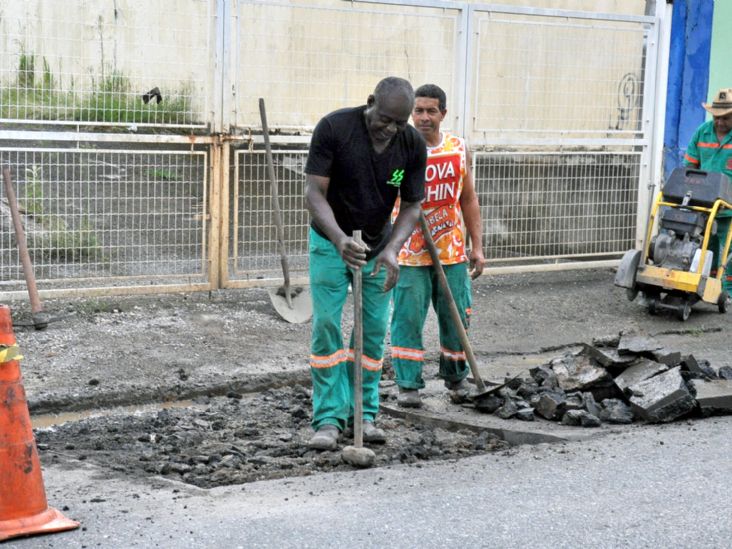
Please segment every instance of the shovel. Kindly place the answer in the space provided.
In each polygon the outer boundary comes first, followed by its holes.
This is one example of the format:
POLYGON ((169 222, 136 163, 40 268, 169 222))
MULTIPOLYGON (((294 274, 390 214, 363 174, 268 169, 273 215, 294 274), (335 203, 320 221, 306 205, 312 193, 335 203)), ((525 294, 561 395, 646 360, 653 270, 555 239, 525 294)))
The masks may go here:
POLYGON ((37 288, 33 267, 27 245, 27 242, 21 219, 15 192, 12 183, 10 171, 8 168, 4 168, 3 173, 6 195, 10 209, 15 232, 17 245, 26 282, 27 289, 31 306, 33 326, 38 330, 43 330, 48 326, 49 320, 48 316, 44 313, 37 288))
POLYGON ((420 222, 425 241, 432 260, 439 283, 442 288, 448 302, 451 318, 460 340, 462 346, 465 352, 477 390, 475 394, 470 395, 470 399, 474 401, 478 401, 490 395, 497 389, 496 384, 491 383, 491 387, 488 389, 479 372, 476 358, 475 357, 456 304, 439 258, 439 253, 433 240, 426 220, 423 212, 420 212, 420 222))
POLYGON ((264 98, 259 98, 259 106, 265 147, 273 210, 273 215, 277 230, 277 237, 282 268, 283 272, 284 284, 278 288, 269 289, 270 299, 277 313, 286 321, 292 323, 303 323, 309 321, 312 315, 312 305, 310 292, 302 287, 291 287, 290 282, 289 265, 284 242, 284 229, 279 202, 278 185, 276 179, 267 123, 264 98))
MULTIPOLYGON (((354 350, 353 373, 354 415, 354 446, 346 446, 342 453, 342 459, 354 466, 363 468, 372 466, 376 457, 373 451, 363 446, 363 394, 362 365, 363 343, 363 328, 362 313, 363 309, 362 294, 362 269, 353 270, 353 281, 352 285, 354 304, 354 350)), ((360 230, 353 230, 353 239, 359 244, 363 244, 360 230)))

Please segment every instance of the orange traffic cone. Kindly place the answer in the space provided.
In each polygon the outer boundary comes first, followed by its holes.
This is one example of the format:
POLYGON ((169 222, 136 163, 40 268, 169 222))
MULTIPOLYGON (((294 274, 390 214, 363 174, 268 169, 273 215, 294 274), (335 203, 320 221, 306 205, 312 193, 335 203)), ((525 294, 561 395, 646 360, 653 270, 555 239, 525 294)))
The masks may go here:
POLYGON ((77 528, 79 523, 68 519, 55 509, 48 506, 35 442, 18 361, 18 353, 9 308, 0 304, 0 542, 15 537, 64 531, 77 528))

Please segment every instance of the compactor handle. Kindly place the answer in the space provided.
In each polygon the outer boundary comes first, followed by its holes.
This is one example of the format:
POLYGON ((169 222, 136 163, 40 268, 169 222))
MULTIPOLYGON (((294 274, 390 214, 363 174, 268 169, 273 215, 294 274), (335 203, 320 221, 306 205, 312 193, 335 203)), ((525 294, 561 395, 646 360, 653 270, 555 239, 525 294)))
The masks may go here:
POLYGON ((694 174, 702 175, 704 176, 708 174, 708 172, 707 171, 696 168, 687 167, 686 169, 685 167, 685 174, 693 173, 694 174))

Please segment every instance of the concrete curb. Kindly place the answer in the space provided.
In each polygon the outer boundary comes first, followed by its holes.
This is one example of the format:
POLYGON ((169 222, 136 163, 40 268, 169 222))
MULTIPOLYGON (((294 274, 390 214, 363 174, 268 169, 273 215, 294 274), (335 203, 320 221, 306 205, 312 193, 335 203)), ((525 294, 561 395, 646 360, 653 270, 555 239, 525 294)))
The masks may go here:
POLYGON ((382 403, 380 408, 383 413, 418 424, 424 424, 451 430, 467 429, 477 432, 488 432, 513 445, 571 442, 586 440, 603 436, 611 432, 609 428, 571 428, 541 420, 533 422, 525 422, 517 420, 504 420, 491 414, 481 414, 465 407, 464 412, 455 412, 451 411, 437 413, 422 409, 404 409, 394 405, 382 403))

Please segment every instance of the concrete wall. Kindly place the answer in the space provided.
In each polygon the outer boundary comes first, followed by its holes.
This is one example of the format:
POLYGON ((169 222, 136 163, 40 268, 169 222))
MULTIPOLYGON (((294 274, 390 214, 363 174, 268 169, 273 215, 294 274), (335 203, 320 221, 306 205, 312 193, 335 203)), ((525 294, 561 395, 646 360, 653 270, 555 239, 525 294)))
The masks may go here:
POLYGON ((732 53, 732 34, 731 30, 732 20, 732 0, 715 0, 714 5, 714 17, 712 27, 712 34, 708 93, 707 97, 710 101, 719 88, 732 88, 732 64, 729 57, 732 53))
POLYGON ((194 99, 196 109, 201 113, 207 109, 211 93, 213 58, 214 3, 207 0, 152 0, 148 1, 124 0, 107 1, 95 0, 15 0, 0 2, 0 87, 23 89, 22 83, 60 94, 55 100, 62 103, 111 89, 137 97, 156 86, 162 90, 165 98, 181 94, 194 99), (20 74, 30 62, 33 72, 30 76, 20 74))
MULTIPOLYGON (((416 83, 434 82, 444 87, 450 98, 462 98, 462 72, 455 10, 416 8, 327 0, 313 0, 274 5, 230 1, 224 4, 230 8, 231 26, 226 28, 231 38, 230 82, 223 85, 231 110, 226 116, 241 127, 259 126, 256 98, 266 96, 272 126, 311 127, 323 113, 342 106, 363 103, 377 81, 388 74, 401 74, 416 83)), ((157 85, 166 98, 180 94, 191 98, 197 119, 210 123, 216 99, 213 95, 223 70, 213 64, 216 45, 216 0, 19 0, 0 3, 0 86, 17 86, 24 59, 33 58, 33 81, 40 82, 48 72, 55 91, 85 98, 114 84, 134 98, 157 85)), ((519 59, 489 57, 491 52, 473 91, 479 125, 499 130, 556 128, 558 122, 578 121, 568 129, 593 130, 613 129, 624 103, 637 104, 639 85, 629 97, 616 97, 627 75, 639 83, 642 64, 642 33, 579 28, 574 30, 538 25, 526 28, 520 23, 513 26, 514 35, 500 45, 504 51, 526 56, 519 59), (531 113, 517 111, 518 93, 530 83, 529 93, 538 100, 531 113), (604 113, 588 102, 587 112, 575 112, 581 102, 566 99, 576 93, 597 98, 605 104, 604 113), (620 50, 624 42, 633 43, 631 52, 620 50), (579 65, 584 72, 578 85, 576 74, 579 65)), ((640 15, 645 12, 645 2, 637 0, 511 0, 503 3, 517 6, 640 15)), ((637 109, 622 122, 632 128, 638 124, 637 109)))

